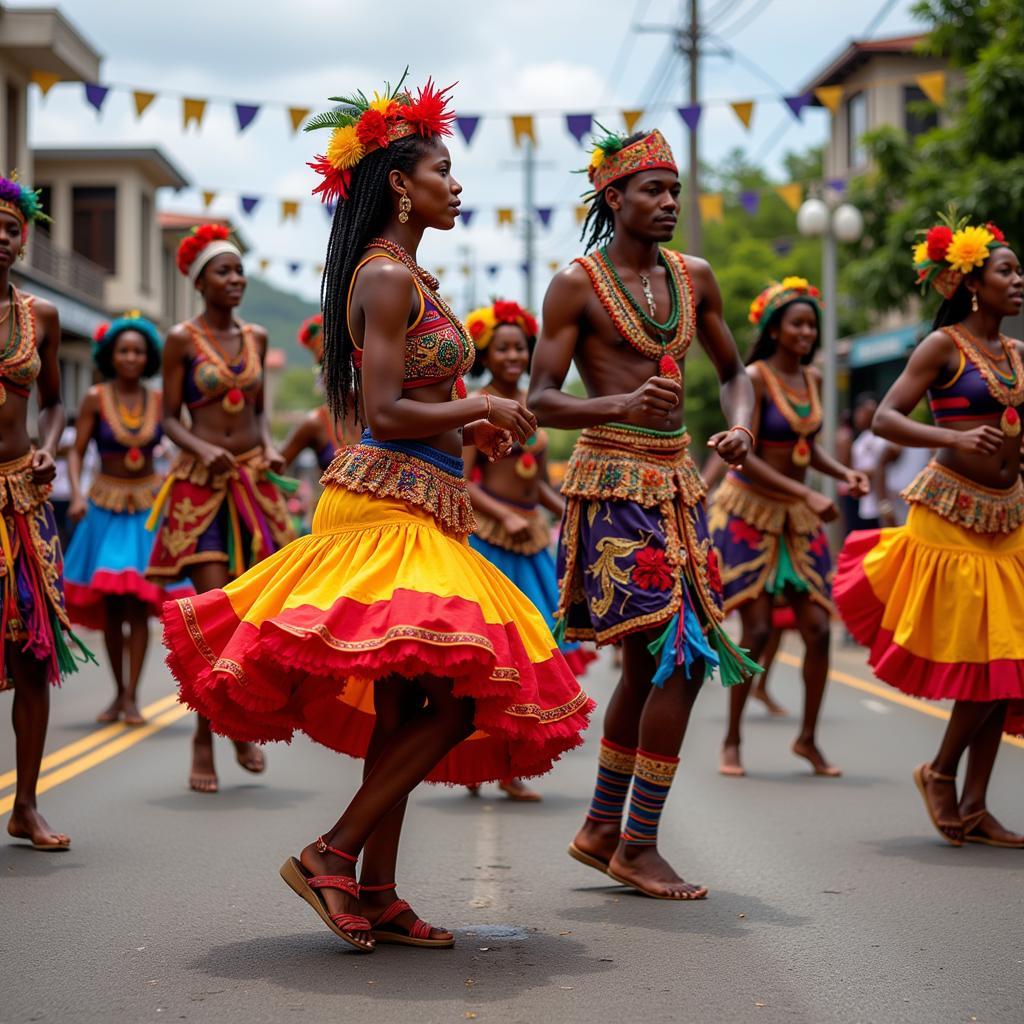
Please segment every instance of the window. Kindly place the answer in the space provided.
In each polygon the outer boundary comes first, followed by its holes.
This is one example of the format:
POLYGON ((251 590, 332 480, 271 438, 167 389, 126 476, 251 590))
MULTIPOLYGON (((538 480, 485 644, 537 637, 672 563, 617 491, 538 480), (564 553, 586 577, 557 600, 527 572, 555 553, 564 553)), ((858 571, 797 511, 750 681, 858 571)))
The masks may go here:
POLYGON ((140 199, 140 285, 143 292, 150 293, 152 288, 152 240, 154 228, 153 202, 151 197, 148 193, 142 192, 140 199))
POLYGON ((17 168, 20 157, 21 130, 21 92, 16 86, 9 83, 6 85, 5 104, 5 139, 4 164, 3 173, 8 174, 17 168))
POLYGON ((112 273, 116 272, 116 188, 112 186, 84 186, 72 188, 72 249, 112 273))
POLYGON ((929 103, 924 93, 918 86, 908 85, 903 88, 904 124, 905 130, 909 137, 913 138, 938 127, 938 112, 934 105, 929 103))
MULTIPOLYGON (((43 211, 47 214, 53 216, 52 205, 52 197, 53 193, 51 185, 39 185, 38 190, 43 211)), ((51 225, 49 221, 36 221, 33 227, 34 232, 43 234, 49 236, 51 232, 51 225)))
POLYGON ((846 104, 847 140, 847 164, 850 169, 860 167, 867 163, 867 154, 862 142, 862 137, 868 131, 867 106, 867 97, 865 93, 861 92, 850 97, 846 104))

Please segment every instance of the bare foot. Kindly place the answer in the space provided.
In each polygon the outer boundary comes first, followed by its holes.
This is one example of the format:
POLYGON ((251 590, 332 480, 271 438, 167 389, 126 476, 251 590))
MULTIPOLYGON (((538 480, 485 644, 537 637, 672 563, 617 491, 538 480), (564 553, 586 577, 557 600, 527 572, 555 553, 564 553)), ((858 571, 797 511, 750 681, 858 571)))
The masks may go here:
POLYGON ((193 752, 189 783, 190 789, 196 792, 212 794, 218 792, 219 787, 216 773, 214 767, 212 740, 202 741, 197 738, 193 738, 193 752))
POLYGON ((1006 829, 987 809, 983 808, 969 813, 961 811, 965 841, 1006 848, 1024 849, 1024 836, 1006 829))
POLYGON ((96 722, 103 724, 117 722, 121 716, 122 708, 122 698, 119 696, 112 701, 110 705, 97 715, 96 722))
POLYGON ((937 772, 929 764, 921 764, 913 771, 913 778, 924 801, 928 815, 934 827, 946 841, 955 846, 961 846, 964 838, 964 827, 961 820, 957 797, 955 777, 937 772))
MULTIPOLYGON (((319 853, 315 842, 303 848, 299 859, 304 869, 312 875, 343 876, 355 878, 355 864, 328 851, 319 853)), ((360 900, 339 889, 325 887, 316 890, 328 908, 328 913, 332 915, 345 914, 364 916, 360 900)), ((342 928, 356 943, 370 949, 376 944, 368 931, 350 931, 346 928, 342 928)))
POLYGON ((468 784, 465 788, 467 789, 468 793, 471 797, 478 797, 480 793, 480 784, 468 784))
POLYGON ((741 762, 739 744, 724 743, 720 753, 719 774, 730 777, 745 777, 746 773, 741 762))
POLYGON ((601 871, 605 871, 619 844, 621 828, 621 822, 597 822, 587 819, 574 838, 570 847, 570 855, 581 862, 601 871))
POLYGON ((35 807, 28 808, 15 806, 7 825, 7 831, 13 838, 30 840, 34 849, 45 851, 69 850, 71 840, 68 835, 54 831, 35 807))
POLYGON ((236 758, 239 765, 248 772, 255 774, 260 774, 265 771, 266 765, 265 757, 261 748, 255 744, 244 742, 235 742, 236 758))
POLYGON ((764 705, 769 715, 773 717, 787 717, 788 713, 786 709, 777 703, 763 687, 755 684, 750 691, 750 697, 757 700, 764 705))
POLYGON ((125 724, 131 726, 140 726, 145 724, 145 720, 135 700, 126 696, 122 702, 122 708, 125 724))
POLYGON ((520 802, 539 802, 543 799, 540 794, 526 786, 523 781, 517 778, 513 778, 499 782, 498 786, 508 797, 510 800, 520 802))
MULTIPOLYGON (((369 892, 361 891, 359 902, 362 914, 367 917, 373 927, 377 928, 377 918, 398 898, 394 889, 381 892, 369 892)), ((411 908, 399 913, 380 928, 401 936, 409 936, 415 923, 421 919, 411 908)), ((430 926, 429 934, 421 936, 432 941, 445 942, 454 942, 454 935, 447 930, 430 926)))
POLYGON ((608 870, 609 876, 623 884, 628 885, 653 898, 672 900, 696 900, 705 898, 708 891, 706 887, 687 883, 660 854, 655 846, 640 846, 621 843, 612 858, 608 870))
POLYGON ((794 754, 807 760, 811 765, 816 776, 829 777, 841 777, 842 773, 840 769, 830 764, 813 741, 802 740, 798 739, 793 744, 791 749, 794 754))

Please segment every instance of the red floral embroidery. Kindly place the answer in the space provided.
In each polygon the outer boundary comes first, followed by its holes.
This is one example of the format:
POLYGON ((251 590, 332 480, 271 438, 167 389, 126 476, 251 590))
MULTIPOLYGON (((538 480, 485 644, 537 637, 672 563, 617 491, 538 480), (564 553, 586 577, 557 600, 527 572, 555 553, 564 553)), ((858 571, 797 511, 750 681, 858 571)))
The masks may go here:
POLYGON ((663 474, 656 470, 648 469, 643 469, 641 476, 641 482, 646 487, 655 487, 661 484, 663 478, 663 474))
POLYGON ((821 555, 827 552, 828 548, 828 542, 826 534, 822 531, 816 535, 809 545, 809 550, 816 555, 821 555))
POLYGON ((763 534, 759 530, 735 516, 729 521, 728 528, 732 541, 738 544, 745 544, 752 549, 759 550, 763 541, 763 534))
POLYGON ((722 594, 723 586, 716 549, 712 548, 707 551, 706 566, 706 575, 709 586, 715 594, 722 594))
POLYGON ((665 550, 656 548, 648 547, 636 551, 635 564, 631 574, 632 581, 643 590, 666 590, 671 588, 673 580, 671 570, 666 560, 665 550))

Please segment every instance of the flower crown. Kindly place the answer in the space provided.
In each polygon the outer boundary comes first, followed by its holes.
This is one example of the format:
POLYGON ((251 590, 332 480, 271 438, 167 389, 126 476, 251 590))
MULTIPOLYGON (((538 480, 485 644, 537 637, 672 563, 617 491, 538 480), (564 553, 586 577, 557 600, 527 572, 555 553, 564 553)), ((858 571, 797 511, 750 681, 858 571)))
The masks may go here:
POLYGON ((225 252, 240 254, 236 246, 230 242, 230 229, 222 224, 207 223, 193 227, 190 233, 180 243, 177 252, 177 265, 180 272, 188 277, 194 282, 204 265, 215 256, 225 252))
POLYGON ((376 92, 370 100, 360 91, 350 97, 330 97, 331 101, 341 104, 340 108, 317 115, 305 125, 305 132, 331 127, 332 132, 325 152, 308 165, 324 179, 312 192, 320 195, 321 201, 329 204, 348 197, 352 171, 366 155, 401 139, 415 135, 426 138, 451 135, 455 114, 449 107, 449 93, 454 84, 443 89, 436 88, 431 79, 413 95, 402 88, 408 73, 408 67, 394 90, 386 82, 383 95, 376 92))
POLYGON ((482 352, 490 345, 495 331, 500 325, 511 324, 517 326, 523 331, 529 341, 535 340, 538 332, 538 326, 535 317, 527 310, 514 301, 495 299, 492 304, 476 309, 467 315, 464 322, 477 350, 482 352))
POLYGON ((27 232, 28 224, 38 222, 52 222, 51 218, 43 211, 40 199, 40 192, 31 190, 20 183, 17 171, 13 171, 10 178, 0 177, 0 210, 11 214, 21 222, 23 237, 27 232))
POLYGON ((950 299, 956 291, 965 275, 984 264, 991 252, 1005 243, 1005 234, 991 221, 982 226, 969 226, 967 216, 958 218, 955 205, 950 204, 946 212, 938 215, 939 223, 928 229, 921 229, 916 233, 925 237, 913 247, 913 264, 923 293, 930 284, 946 299, 950 299))
POLYGON ((678 169, 671 149, 662 134, 656 129, 636 141, 627 144, 627 136, 617 135, 600 126, 605 133, 603 137, 594 140, 590 162, 586 170, 593 192, 590 198, 596 197, 609 185, 622 178, 645 170, 666 169, 678 174, 678 169))
POLYGON ((297 334, 297 339, 300 344, 311 351, 317 364, 323 361, 322 313, 318 313, 305 319, 302 323, 297 334))
POLYGON ((821 306, 821 294, 818 288, 810 284, 804 277, 790 276, 777 283, 772 283, 759 294, 751 304, 748 315, 748 321, 756 327, 768 323, 776 312, 795 300, 808 301, 820 314, 821 306))
POLYGON ((135 330, 142 334, 148 345, 152 346, 158 354, 162 351, 162 339, 158 330, 154 323, 142 315, 139 310, 131 310, 111 322, 101 322, 94 332, 91 348, 92 359, 95 361, 103 349, 114 343, 121 333, 128 330, 135 330))

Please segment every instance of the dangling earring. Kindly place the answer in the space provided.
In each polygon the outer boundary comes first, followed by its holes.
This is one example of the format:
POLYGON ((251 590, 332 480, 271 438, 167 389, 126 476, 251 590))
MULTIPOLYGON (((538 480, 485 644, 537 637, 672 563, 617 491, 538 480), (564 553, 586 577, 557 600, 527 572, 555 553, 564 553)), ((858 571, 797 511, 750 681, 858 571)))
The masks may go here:
POLYGON ((972 312, 978 312, 979 308, 977 293, 972 293, 971 304, 971 308, 972 312))
POLYGON ((407 194, 403 193, 400 198, 399 205, 399 213, 398 218, 400 223, 404 224, 408 222, 410 213, 412 209, 412 203, 407 194))
POLYGON ((25 245, 22 245, 19 249, 16 255, 16 260, 23 260, 26 258, 26 254, 27 250, 25 245))

